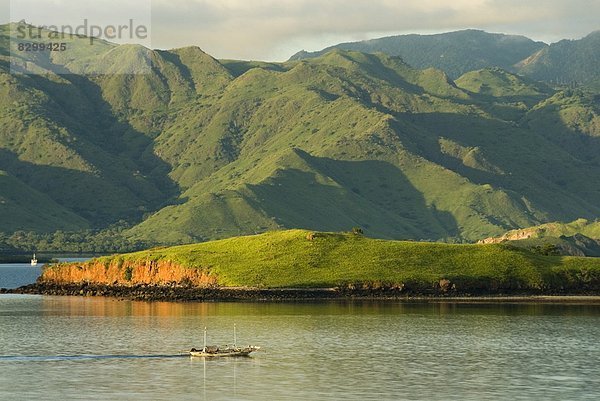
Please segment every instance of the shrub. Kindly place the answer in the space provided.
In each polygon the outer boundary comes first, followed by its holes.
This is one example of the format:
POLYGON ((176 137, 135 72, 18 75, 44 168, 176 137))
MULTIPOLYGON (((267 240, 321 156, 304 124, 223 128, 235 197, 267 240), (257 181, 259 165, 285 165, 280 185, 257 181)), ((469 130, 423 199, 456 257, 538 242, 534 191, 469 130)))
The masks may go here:
POLYGON ((124 279, 127 281, 131 281, 132 279, 133 272, 133 268, 130 266, 126 268, 123 274, 124 279))
POLYGON ((189 288, 193 287, 193 283, 190 277, 186 276, 181 279, 179 285, 182 287, 189 288))
POLYGON ((532 251, 539 254, 546 256, 560 256, 561 254, 560 250, 556 245, 552 244, 545 244, 542 246, 536 246, 532 248, 532 251))

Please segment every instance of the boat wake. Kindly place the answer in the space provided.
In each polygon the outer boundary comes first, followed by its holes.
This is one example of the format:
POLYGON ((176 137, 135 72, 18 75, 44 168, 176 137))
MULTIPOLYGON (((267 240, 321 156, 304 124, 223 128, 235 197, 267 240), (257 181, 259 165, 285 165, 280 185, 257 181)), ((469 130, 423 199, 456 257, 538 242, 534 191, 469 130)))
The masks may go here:
POLYGON ((0 363, 5 362, 43 362, 66 361, 93 360, 122 359, 163 359, 174 358, 189 357, 189 354, 159 354, 137 355, 60 355, 52 355, 18 356, 0 356, 0 363))

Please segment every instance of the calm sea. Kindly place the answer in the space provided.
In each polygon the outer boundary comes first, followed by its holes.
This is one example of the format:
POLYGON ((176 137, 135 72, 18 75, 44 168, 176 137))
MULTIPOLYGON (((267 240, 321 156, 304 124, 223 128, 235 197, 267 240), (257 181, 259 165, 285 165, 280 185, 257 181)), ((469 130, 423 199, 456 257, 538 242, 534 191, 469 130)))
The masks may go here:
POLYGON ((430 400, 600 400, 600 307, 592 305, 524 305, 376 302, 276 303, 148 303, 95 298, 0 295, 0 400, 430 400), (238 345, 259 345, 264 348, 249 358, 210 360, 178 355, 186 349, 202 346, 203 328, 207 327, 209 344, 232 344, 234 323, 237 327, 238 345))
MULTIPOLYGON (((36 266, 31 266, 30 263, 0 263, 0 288, 7 288, 12 289, 29 284, 34 283, 40 274, 43 266, 41 263, 36 266)), ((76 262, 89 260, 91 258, 60 257, 56 259, 61 262, 76 262)))

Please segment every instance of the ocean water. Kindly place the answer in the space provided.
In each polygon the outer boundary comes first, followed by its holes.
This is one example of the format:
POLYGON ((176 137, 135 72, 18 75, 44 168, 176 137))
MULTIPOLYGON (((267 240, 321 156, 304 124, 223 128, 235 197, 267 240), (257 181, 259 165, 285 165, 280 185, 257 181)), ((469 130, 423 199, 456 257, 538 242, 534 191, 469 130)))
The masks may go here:
POLYGON ((29 284, 34 283, 39 275, 41 275, 42 265, 32 266, 30 264, 20 263, 0 263, 0 288, 7 288, 12 289, 29 284))
MULTIPOLYGON (((0 263, 0 288, 14 289, 25 285, 34 283, 39 275, 40 275, 44 264, 41 263, 36 266, 31 266, 30 263, 0 263)), ((81 258, 83 257, 60 257, 56 259, 62 262, 76 262, 89 260, 89 257, 81 258)))
POLYGON ((593 305, 406 303, 396 302, 238 303, 149 303, 100 298, 0 295, 0 400, 410 400, 600 400, 600 307, 593 305), (237 327, 237 345, 258 345, 263 348, 250 357, 208 360, 181 355, 184 350, 202 346, 204 326, 207 330, 209 344, 232 344, 234 323, 237 327))

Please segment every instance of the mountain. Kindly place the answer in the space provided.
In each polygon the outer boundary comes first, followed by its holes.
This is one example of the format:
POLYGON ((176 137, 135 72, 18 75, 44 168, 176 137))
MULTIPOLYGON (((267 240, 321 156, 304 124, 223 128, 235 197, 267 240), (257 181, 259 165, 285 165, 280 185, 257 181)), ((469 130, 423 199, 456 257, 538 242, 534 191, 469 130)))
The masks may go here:
POLYGON ((501 236, 493 238, 487 238, 478 242, 483 244, 502 243, 509 241, 512 245, 548 254, 556 254, 577 256, 600 257, 600 223, 597 221, 592 222, 585 219, 579 219, 570 223, 565 223, 555 222, 527 228, 509 231, 501 236))
POLYGON ((596 90, 600 88, 600 72, 597 67, 600 63, 600 31, 596 31, 579 40, 563 40, 539 50, 526 59, 517 64, 518 71, 532 78, 556 84, 565 84, 594 86, 596 90))
POLYGON ((491 238, 481 241, 483 243, 498 243, 504 241, 510 241, 528 239, 534 239, 550 237, 573 236, 579 234, 584 235, 591 238, 600 239, 600 222, 596 221, 589 221, 585 219, 579 219, 569 223, 554 222, 516 230, 512 230, 497 238, 491 238))
POLYGON ((571 221, 580 217, 594 219, 600 214, 599 112, 596 94, 579 90, 558 90, 495 67, 468 72, 454 81, 440 69, 415 69, 396 56, 335 50, 313 59, 277 63, 218 61, 195 46, 167 51, 103 43, 90 53, 86 38, 73 38, 67 43, 74 53, 42 55, 20 54, 11 71, 6 49, 0 53, 0 168, 19 189, 19 198, 0 185, 0 198, 21 199, 28 193, 38 193, 34 215, 27 203, 15 201, 10 212, 2 208, 1 232, 25 227, 35 230, 102 228, 124 219, 134 226, 125 233, 130 239, 169 244, 193 242, 284 228, 339 231, 361 226, 367 235, 380 238, 472 241, 551 221, 571 221), (38 74, 17 74, 19 68, 35 68, 38 74), (63 223, 43 222, 40 216, 54 216, 63 223))
POLYGON ((205 81, 206 91, 221 84, 220 72, 226 81, 230 74, 216 61, 197 49, 168 52, 156 52, 137 46, 118 46, 101 43, 93 45, 95 53, 85 56, 86 64, 98 67, 104 62, 114 69, 105 74, 82 74, 82 60, 75 57, 88 49, 87 39, 74 37, 67 42, 74 56, 45 52, 44 58, 36 53, 32 60, 13 57, 11 66, 7 56, 0 56, 0 107, 3 112, 0 116, 0 168, 30 187, 47 195, 54 201, 80 216, 78 227, 101 226, 120 220, 139 221, 145 213, 158 208, 178 193, 177 185, 168 175, 170 167, 153 152, 154 141, 168 117, 189 100, 198 97, 199 81, 205 81), (153 69, 143 74, 124 74, 117 71, 149 56, 153 69), (34 74, 8 73, 32 63, 44 73, 34 74), (191 67, 184 66, 181 60, 189 61, 191 67))
POLYGON ((472 70, 496 67, 554 85, 585 86, 600 89, 600 73, 597 67, 600 62, 600 31, 596 31, 579 40, 563 40, 549 45, 520 36, 487 33, 479 30, 464 30, 455 32, 431 35, 402 35, 364 41, 338 44, 316 52, 308 52, 302 51, 292 56, 291 60, 299 60, 320 56, 334 49, 352 50, 368 53, 382 52, 390 55, 402 57, 408 64, 420 69, 433 67, 445 71, 453 80, 472 70))
POLYGON ((45 231, 68 230, 75 230, 87 227, 87 221, 73 212, 55 202, 48 196, 28 186, 6 172, 0 171, 0 219, 3 231, 7 232, 40 230, 45 231))
POLYGON ((455 82, 457 86, 470 92, 482 95, 487 95, 493 98, 499 98, 509 102, 512 98, 516 101, 529 99, 534 104, 546 98, 552 91, 547 85, 506 71, 496 67, 468 72, 458 78, 455 82))
MULTIPOLYGON (((589 186, 587 168, 598 169, 596 162, 580 160, 581 147, 566 151, 559 142, 559 135, 570 135, 574 142, 584 135, 558 126, 552 128, 521 125, 542 111, 533 107, 555 95, 550 88, 502 71, 480 71, 454 83, 441 70, 416 70, 394 57, 339 51, 314 59, 283 64, 278 72, 271 68, 251 68, 234 80, 216 106, 201 111, 192 118, 205 121, 204 138, 220 138, 221 152, 231 161, 222 167, 216 166, 213 174, 206 173, 207 156, 197 157, 206 153, 207 142, 195 143, 177 156, 191 161, 185 171, 194 172, 197 182, 185 190, 180 204, 164 208, 130 231, 135 236, 163 237, 166 242, 203 240, 283 227, 299 227, 337 231, 361 225, 370 235, 387 238, 442 239, 446 238, 479 239, 487 232, 502 232, 504 227, 522 227, 556 216, 595 216, 598 210, 590 201, 579 201, 573 188, 589 186), (459 87, 474 80, 474 74, 492 90, 485 94, 459 87), (571 182, 562 181, 567 174, 571 182), (164 227, 174 227, 165 233, 164 227)), ((555 110, 543 109, 546 116, 554 115, 555 110)))
POLYGON ((316 57, 320 56, 334 49, 357 51, 368 53, 382 52, 394 56, 399 56, 410 65, 418 69, 433 68, 441 69, 454 79, 470 71, 482 69, 488 67, 498 67, 509 70, 516 64, 547 47, 544 43, 534 41, 522 36, 489 33, 478 30, 469 29, 454 32, 430 35, 401 35, 363 41, 338 44, 316 52, 308 52, 302 51, 292 56, 290 60, 298 60, 316 57))

